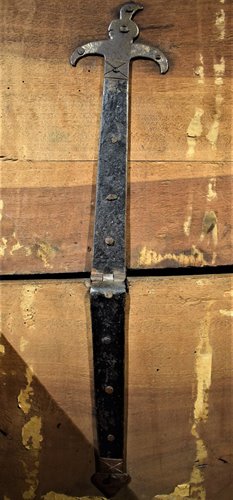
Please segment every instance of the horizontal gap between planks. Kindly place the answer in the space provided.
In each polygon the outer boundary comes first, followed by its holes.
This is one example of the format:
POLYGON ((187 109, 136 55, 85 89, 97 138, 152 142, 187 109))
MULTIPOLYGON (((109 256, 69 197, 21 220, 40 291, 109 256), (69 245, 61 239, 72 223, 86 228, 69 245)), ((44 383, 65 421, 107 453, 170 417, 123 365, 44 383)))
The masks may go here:
MULTIPOLYGON (((215 275, 228 274, 232 274, 232 265, 223 265, 218 267, 210 266, 204 266, 200 268, 189 267, 185 268, 177 268, 155 269, 127 269, 127 278, 136 277, 145 278, 149 277, 178 276, 187 276, 194 275, 192 276, 204 275, 209 276, 215 274, 215 275)), ((90 272, 67 272, 65 273, 57 273, 35 274, 24 274, 2 275, 1 280, 4 281, 15 281, 26 280, 30 281, 37 280, 53 280, 76 279, 90 279, 90 272)))
MULTIPOLYGON (((54 160, 42 159, 38 160, 30 159, 20 159, 8 157, 0 157, 0 163, 8 162, 13 161, 11 162, 32 163, 97 163, 99 159, 76 159, 68 160, 58 159, 54 160)), ((197 163, 208 164, 223 164, 229 163, 229 164, 233 163, 233 160, 220 160, 216 161, 198 160, 172 160, 168 159, 168 160, 152 159, 142 160, 132 159, 128 160, 128 164, 133 163, 170 163, 174 164, 176 163, 193 164, 197 163)))

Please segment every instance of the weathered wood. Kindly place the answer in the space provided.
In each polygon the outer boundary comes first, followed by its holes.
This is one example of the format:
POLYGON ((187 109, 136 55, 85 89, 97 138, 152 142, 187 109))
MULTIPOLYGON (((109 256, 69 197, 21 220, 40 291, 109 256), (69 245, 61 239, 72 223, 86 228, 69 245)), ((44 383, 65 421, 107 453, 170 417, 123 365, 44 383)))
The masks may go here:
MULTIPOLYGON (((128 318, 127 391, 128 418, 127 431, 128 468, 133 480, 126 491, 120 493, 115 499, 130 500, 172 499, 182 493, 183 497, 229 500, 233 496, 232 481, 233 419, 231 400, 232 393, 232 277, 220 275, 211 277, 155 278, 130 281, 130 309, 128 318)), ((41 498, 51 491, 76 496, 97 494, 89 479, 94 467, 93 457, 92 386, 92 357, 88 291, 84 283, 79 281, 41 281, 7 282, 1 284, 2 322, 1 355, 1 471, 0 492, 1 498, 21 498, 28 499, 41 498)))
MULTIPOLYGON (((114 0, 108 0, 96 11, 93 23, 92 3, 77 1, 74 8, 73 1, 36 1, 26 0, 19 5, 12 0, 8 0, 3 7, 3 91, 2 112, 3 126, 1 155, 12 158, 38 160, 92 160, 97 158, 103 72, 103 62, 97 58, 87 59, 75 70, 69 66, 68 57, 80 41, 107 38, 107 26, 117 10, 114 0)), ((185 158, 206 161, 231 160, 231 131, 229 125, 232 117, 231 96, 231 66, 230 23, 233 4, 209 1, 192 2, 168 0, 165 7, 163 0, 143 2, 146 9, 137 18, 141 31, 141 38, 164 49, 170 59, 170 72, 162 78, 158 75, 158 70, 152 62, 136 61, 132 74, 131 127, 131 160, 181 160, 185 158)))
MULTIPOLYGON (((127 228, 128 234, 127 254, 129 267, 133 268, 197 266, 230 264, 232 260, 232 228, 231 224, 232 182, 230 165, 217 163, 157 162, 131 162, 129 174, 129 195, 127 228)), ((6 274, 15 273, 33 273, 77 271, 90 271, 92 252, 93 217, 94 213, 96 165, 92 162, 41 162, 8 162, 3 162, 2 173, 2 182, 1 261, 1 272, 6 274)))
MULTIPOLYGON (((76 1, 75 8, 72 1, 25 1, 19 5, 10 0, 3 4, 2 71, 2 114, 1 155, 3 159, 2 175, 4 188, 0 207, 3 213, 0 253, 3 258, 2 273, 34 273, 90 270, 91 253, 95 172, 95 162, 97 157, 103 74, 103 62, 97 58, 87 58, 75 69, 68 64, 69 55, 77 44, 88 39, 100 39, 106 37, 108 23, 117 13, 115 2, 110 0, 96 9, 94 23, 92 3, 76 1)), ((203 0, 192 2, 168 0, 165 7, 163 0, 143 2, 145 8, 137 18, 141 31, 141 38, 164 49, 170 61, 170 72, 162 78, 151 61, 136 61, 133 66, 131 88, 131 103, 130 188, 128 226, 128 265, 133 268, 229 264, 231 260, 231 226, 229 208, 231 204, 231 135, 232 108, 231 101, 232 77, 231 69, 230 24, 232 4, 203 0)))

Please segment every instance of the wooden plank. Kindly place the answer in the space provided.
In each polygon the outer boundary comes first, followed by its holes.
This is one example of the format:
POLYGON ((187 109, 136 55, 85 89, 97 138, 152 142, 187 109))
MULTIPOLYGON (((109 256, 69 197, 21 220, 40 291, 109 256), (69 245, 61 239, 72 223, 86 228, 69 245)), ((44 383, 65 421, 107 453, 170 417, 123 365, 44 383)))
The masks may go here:
MULTIPOLYGON (((117 13, 115 0, 108 0, 96 10, 94 21, 91 1, 76 1, 75 8, 72 0, 32 0, 25 0, 20 6, 13 0, 3 2, 2 81, 2 116, 3 122, 1 146, 1 155, 6 158, 16 158, 20 160, 92 160, 97 158, 103 70, 103 62, 97 58, 90 58, 82 61, 76 71, 68 65, 69 56, 78 43, 89 40, 106 38, 108 24, 117 13)), ((143 2, 145 9, 137 18, 141 31, 141 39, 165 49, 170 61, 170 72, 162 78, 152 62, 139 61, 135 63, 132 75, 131 124, 131 143, 130 154, 132 160, 178 160, 220 161, 231 159, 231 126, 232 115, 231 48, 230 44, 232 4, 228 2, 168 0, 165 7, 163 0, 148 0, 143 2)))
MULTIPOLYGON (((127 228, 128 234, 127 250, 128 256, 128 267, 141 269, 145 268, 177 267, 232 264, 232 226, 231 222, 232 190, 231 164, 226 163, 180 162, 131 162, 129 172, 129 195, 127 228)), ((93 222, 95 195, 96 164, 92 162, 15 162, 7 161, 2 163, 1 222, 0 252, 1 256, 1 270, 2 274, 89 271, 91 267, 93 222)))
MULTIPOLYGON (((176 497, 199 498, 228 500, 233 497, 232 481, 233 419, 231 400, 232 394, 232 277, 225 274, 211 277, 155 278, 130 281, 130 309, 127 324, 127 398, 128 412, 127 435, 127 459, 132 481, 126 490, 117 496, 117 500, 131 500, 172 499, 176 497)), ((92 391, 92 362, 90 320, 88 291, 83 281, 52 281, 1 282, 2 317, 1 360, 1 472, 0 493, 2 498, 47 499, 56 498, 50 492, 71 496, 93 495, 97 494, 89 479, 94 467, 93 452, 92 391)))

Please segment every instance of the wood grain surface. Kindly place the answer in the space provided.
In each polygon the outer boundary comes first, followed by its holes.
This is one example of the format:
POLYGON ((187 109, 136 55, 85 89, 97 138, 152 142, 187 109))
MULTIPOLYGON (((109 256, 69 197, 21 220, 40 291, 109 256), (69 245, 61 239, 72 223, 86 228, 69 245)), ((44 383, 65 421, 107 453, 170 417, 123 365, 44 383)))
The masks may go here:
MULTIPOLYGON (((233 432, 232 381, 232 301, 233 293, 231 276, 134 279, 130 281, 130 307, 127 319, 127 459, 132 481, 125 491, 118 494, 115 500, 146 500, 183 498, 231 500, 233 496, 232 469, 233 432)), ((0 348, 1 376, 1 421, 0 428, 1 450, 1 468, 0 497, 6 499, 59 499, 68 496, 99 495, 89 482, 94 466, 94 428, 92 402, 93 386, 91 337, 88 290, 83 281, 31 281, 2 282, 1 289, 2 317, 2 335, 0 348), (61 495, 56 497, 51 491, 61 495)))
MULTIPOLYGON (((77 45, 85 41, 102 39, 107 36, 107 28, 110 21, 117 16, 118 8, 113 0, 97 1, 94 18, 92 2, 65 0, 25 0, 17 4, 14 0, 5 0, 2 4, 2 40, 1 163, 2 191, 0 205, 2 224, 0 242, 1 272, 5 274, 57 272, 90 270, 93 222, 95 180, 103 77, 103 61, 96 57, 81 60, 76 70, 69 65, 69 56, 77 45)), ((131 81, 128 230, 128 265, 133 268, 216 265, 231 264, 232 230, 231 204, 232 200, 231 176, 232 172, 232 86, 231 29, 232 3, 228 0, 200 0, 194 3, 181 0, 156 1, 143 1, 144 9, 137 17, 141 39, 164 50, 170 61, 170 72, 161 76, 151 61, 137 61, 133 63, 131 81)))
MULTIPOLYGON (((127 220, 127 263, 130 268, 142 268, 201 266, 232 264, 232 180, 229 167, 223 164, 207 163, 156 163, 138 162, 130 165, 129 174, 130 181, 127 220)), ((0 246, 1 262, 1 270, 2 274, 90 271, 91 267, 95 196, 94 180, 97 168, 90 162, 80 163, 76 162, 70 163, 56 162, 55 168, 52 163, 4 162, 2 179, 2 219, 1 223, 2 237, 0 246)))

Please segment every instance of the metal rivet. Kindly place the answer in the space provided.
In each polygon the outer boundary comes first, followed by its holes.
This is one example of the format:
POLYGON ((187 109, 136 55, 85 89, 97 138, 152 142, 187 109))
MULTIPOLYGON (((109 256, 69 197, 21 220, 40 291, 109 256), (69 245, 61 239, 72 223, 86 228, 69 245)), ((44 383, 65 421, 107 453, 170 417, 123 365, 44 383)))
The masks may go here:
POLYGON ((114 391, 113 387, 111 386, 106 386, 104 390, 105 390, 105 393, 111 395, 114 391))
POLYGON ((126 12, 133 12, 134 8, 133 6, 129 6, 126 8, 126 12))
POLYGON ((104 336, 106 337, 103 337, 101 341, 102 341, 102 343, 107 345, 111 343, 111 338, 108 336, 104 336))
POLYGON ((114 144, 118 142, 118 137, 115 135, 114 134, 111 138, 111 142, 114 144))
POLYGON ((111 193, 107 195, 106 200, 109 201, 113 201, 118 199, 118 196, 115 194, 111 193))
POLYGON ((120 32, 126 33, 130 31, 129 30, 128 26, 124 25, 120 26, 120 32))
POLYGON ((79 49, 78 47, 78 53, 79 55, 83 55, 85 52, 85 48, 84 50, 81 46, 79 49))
POLYGON ((105 243, 109 246, 113 246, 115 244, 115 240, 111 237, 109 237, 109 236, 105 238, 105 243))
POLYGON ((109 299, 113 297, 113 292, 111 291, 106 291, 104 294, 105 297, 109 299))
POLYGON ((111 434, 110 433, 107 437, 107 439, 109 442, 113 442, 115 440, 115 436, 111 434))

